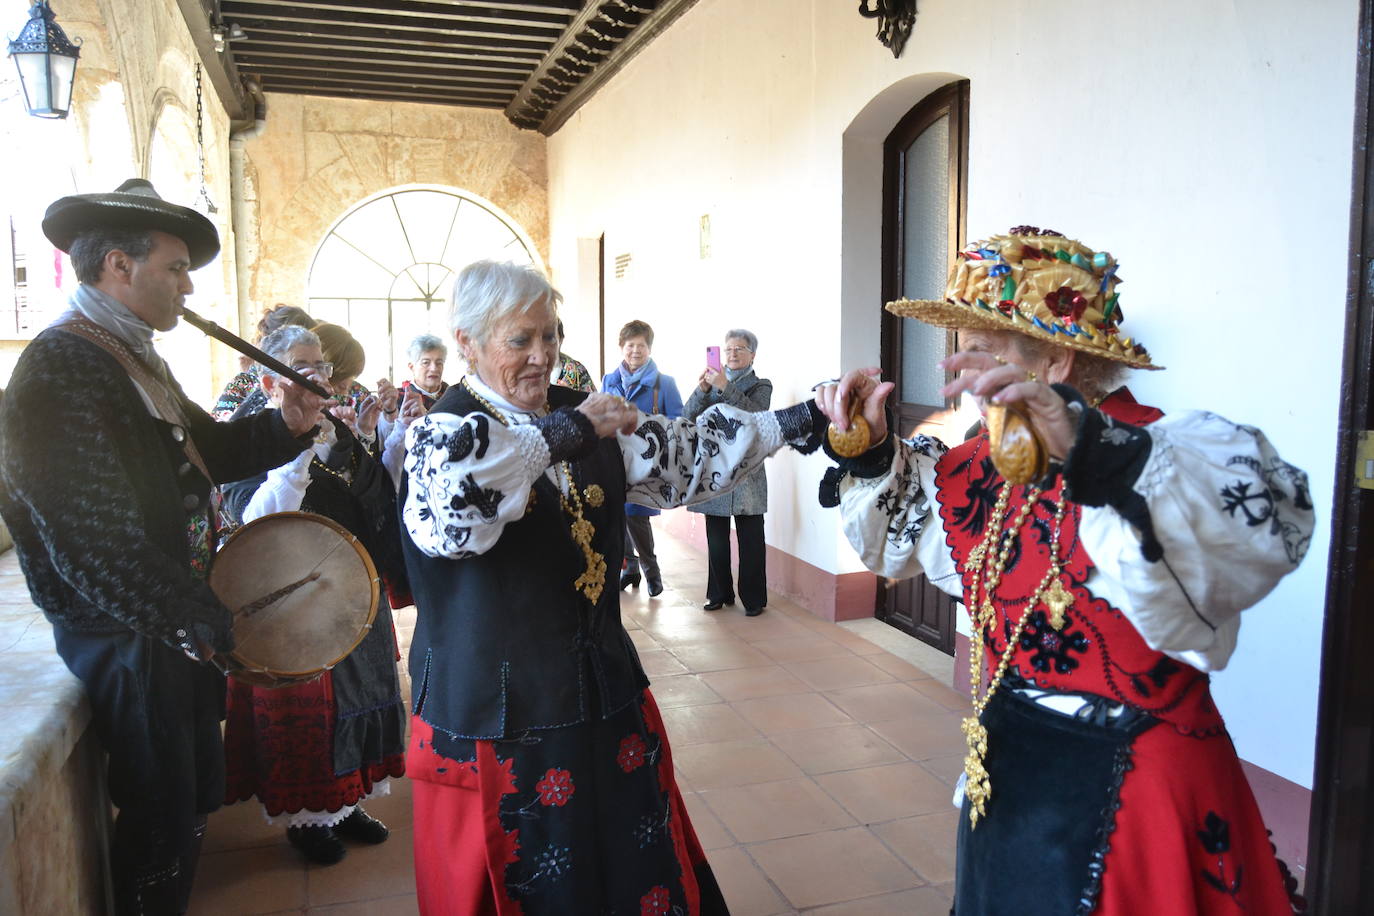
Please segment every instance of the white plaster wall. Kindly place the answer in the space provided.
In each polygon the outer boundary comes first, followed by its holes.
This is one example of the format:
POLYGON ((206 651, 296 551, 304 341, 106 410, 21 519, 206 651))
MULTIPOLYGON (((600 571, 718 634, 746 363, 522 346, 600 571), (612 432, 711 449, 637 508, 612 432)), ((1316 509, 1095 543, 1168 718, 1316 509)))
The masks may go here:
MULTIPOLYGON (((1273 0, 1179 0, 1106 4, 1077 0, 1032 4, 987 0, 975 12, 956 0, 924 0, 904 58, 895 61, 849 4, 818 0, 702 0, 586 105, 549 141, 551 266, 566 291, 579 288, 577 240, 606 233, 608 258, 632 252, 631 280, 607 279, 609 345, 621 322, 641 316, 658 329, 657 361, 687 386, 700 369, 701 350, 729 326, 750 326, 762 339, 757 368, 775 381, 775 403, 791 403, 843 366, 877 362, 876 203, 881 165, 873 152, 891 123, 928 91, 956 76, 971 79, 969 231, 976 238, 1024 221, 1056 228, 1121 256, 1127 326, 1170 370, 1138 376, 1132 384, 1139 397, 1171 411, 1199 405, 1265 429, 1287 458, 1310 471, 1317 507, 1330 514, 1345 289, 1357 5, 1351 0, 1316 0, 1298 6, 1273 0), (710 213, 713 254, 698 258, 697 219, 710 213)), ((1310 785, 1328 536, 1324 520, 1305 564, 1247 617, 1237 658, 1215 685, 1242 756, 1302 785, 1310 785)), ((769 543, 836 573, 856 568, 833 515, 814 506, 822 460, 785 454, 770 463, 769 543)), ((595 331, 595 303, 569 296, 569 339, 589 340, 595 331)))

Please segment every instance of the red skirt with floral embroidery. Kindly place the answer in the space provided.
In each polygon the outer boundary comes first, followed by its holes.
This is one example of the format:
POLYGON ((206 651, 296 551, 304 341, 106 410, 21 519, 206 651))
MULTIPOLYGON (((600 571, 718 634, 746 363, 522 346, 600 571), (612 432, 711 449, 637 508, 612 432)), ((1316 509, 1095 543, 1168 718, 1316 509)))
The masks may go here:
POLYGON ((543 913, 723 914, 728 911, 693 829, 675 780, 669 745, 656 704, 647 688, 638 702, 602 720, 526 734, 509 742, 440 738, 437 749, 434 730, 418 717, 413 718, 406 760, 415 799, 414 851, 419 909, 425 916, 531 916, 543 913))
POLYGON ((311 681, 274 688, 256 686, 228 677, 225 737, 226 771, 226 805, 256 796, 271 816, 302 811, 335 812, 347 805, 355 805, 371 792, 375 781, 405 775, 404 754, 387 755, 380 761, 340 775, 334 773, 334 727, 336 716, 332 675, 328 672, 311 681))

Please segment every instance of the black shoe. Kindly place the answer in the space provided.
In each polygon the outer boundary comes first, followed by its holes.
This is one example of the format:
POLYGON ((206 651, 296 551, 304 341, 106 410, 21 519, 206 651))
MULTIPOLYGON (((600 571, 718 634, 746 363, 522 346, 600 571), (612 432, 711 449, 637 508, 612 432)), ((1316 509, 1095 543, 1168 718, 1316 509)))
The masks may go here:
POLYGON ((745 611, 747 617, 755 617, 761 615, 764 609, 763 607, 748 607, 745 611))
POLYGON ((625 590, 633 586, 637 588, 641 581, 641 574, 638 572, 621 572, 620 585, 621 590, 625 590))
POLYGON ((389 831, 385 824, 367 814, 362 807, 358 805, 347 817, 332 828, 337 835, 352 840, 375 845, 383 842, 389 837, 389 831))
POLYGON ((661 578, 652 578, 648 580, 648 596, 655 597, 659 595, 663 592, 664 588, 661 578))
POLYGON ((709 600, 702 606, 704 611, 714 611, 719 609, 726 605, 734 606, 734 598, 722 601, 718 600, 709 600))
POLYGON ((306 859, 317 864, 326 865, 336 864, 346 856, 346 848, 329 826, 307 826, 305 827, 288 827, 287 836, 290 843, 302 852, 306 859))

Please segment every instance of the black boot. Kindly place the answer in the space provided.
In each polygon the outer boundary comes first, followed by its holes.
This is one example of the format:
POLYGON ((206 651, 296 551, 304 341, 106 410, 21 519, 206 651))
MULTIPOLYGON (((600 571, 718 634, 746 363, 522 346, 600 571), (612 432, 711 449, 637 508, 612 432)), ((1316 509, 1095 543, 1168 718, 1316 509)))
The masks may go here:
POLYGON ((621 573, 620 584, 621 591, 632 587, 638 588, 641 581, 641 574, 638 572, 630 572, 626 571, 621 573))
POLYGON ((332 865, 342 860, 346 854, 346 848, 329 826, 307 826, 305 827, 288 827, 287 834, 289 842, 303 853, 306 859, 317 864, 332 865))
POLYGON ((664 586, 660 576, 652 575, 647 578, 648 592, 649 597, 655 597, 663 592, 664 586))
POLYGON ((375 845, 383 842, 389 837, 389 830, 381 821, 368 815, 361 806, 357 806, 348 816, 333 827, 335 834, 344 838, 375 845))

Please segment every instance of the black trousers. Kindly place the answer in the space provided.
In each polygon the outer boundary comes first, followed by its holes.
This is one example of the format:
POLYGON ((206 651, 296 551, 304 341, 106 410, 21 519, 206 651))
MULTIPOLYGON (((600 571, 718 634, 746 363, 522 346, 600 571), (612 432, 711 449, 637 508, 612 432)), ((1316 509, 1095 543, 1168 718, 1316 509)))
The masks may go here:
POLYGON ((116 633, 87 633, 54 626, 56 649, 71 671, 84 682, 98 736, 108 754, 108 782, 111 799, 119 810, 112 842, 111 857, 117 914, 178 914, 186 912, 207 814, 219 807, 223 800, 225 775, 220 723, 224 713, 225 678, 212 666, 200 664, 162 643, 129 630, 116 633))
MULTIPOLYGON (((745 608, 761 608, 767 605, 766 561, 763 515, 735 515, 734 520, 739 553, 738 595, 745 608)), ((708 579, 706 597, 708 602, 732 603, 736 597, 735 584, 731 574, 730 516, 705 515, 708 550, 708 579)))

